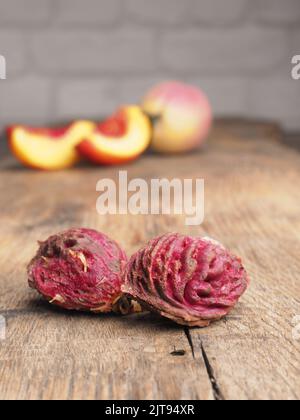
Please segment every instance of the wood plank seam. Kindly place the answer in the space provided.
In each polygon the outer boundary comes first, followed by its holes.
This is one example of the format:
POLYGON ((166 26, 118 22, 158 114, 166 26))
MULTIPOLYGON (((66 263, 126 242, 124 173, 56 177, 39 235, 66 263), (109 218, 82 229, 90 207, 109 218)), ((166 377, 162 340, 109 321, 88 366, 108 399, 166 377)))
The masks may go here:
MULTIPOLYGON (((206 369, 209 381, 210 381, 214 398, 216 401, 225 400, 224 396, 219 385, 215 376, 213 368, 210 362, 204 347, 204 345, 201 339, 200 340, 201 352, 204 364, 205 364, 206 369)), ((192 354, 194 359, 196 359, 195 350, 195 348, 192 336, 190 332, 190 328, 185 326, 184 331, 186 337, 191 349, 192 354)))
POLYGON ((278 135, 267 128, 232 124, 227 127, 217 125, 206 152, 171 158, 150 155, 128 168, 129 178, 167 178, 174 174, 181 179, 205 178, 206 182, 206 220, 199 229, 185 227, 183 217, 115 215, 100 218, 95 209, 97 195, 94 187, 100 177, 116 179, 116 169, 78 168, 66 173, 37 173, 21 169, 11 158, 0 159, 1 234, 0 241, 0 276, 1 314, 7 319, 6 339, 0 342, 0 399, 115 399, 262 400, 297 400, 300 396, 300 340, 293 337, 293 318, 300 314, 299 251, 300 239, 299 196, 300 160, 298 153, 271 140, 278 135), (47 237, 54 233, 75 226, 94 228, 119 241, 130 256, 154 236, 170 232, 215 237, 243 259, 252 280, 251 287, 232 313, 222 321, 214 323, 206 330, 192 329, 187 331, 151 314, 139 314, 125 319, 112 316, 94 317, 88 315, 59 311, 42 302, 34 292, 27 289, 26 266, 36 250, 36 241, 47 237))

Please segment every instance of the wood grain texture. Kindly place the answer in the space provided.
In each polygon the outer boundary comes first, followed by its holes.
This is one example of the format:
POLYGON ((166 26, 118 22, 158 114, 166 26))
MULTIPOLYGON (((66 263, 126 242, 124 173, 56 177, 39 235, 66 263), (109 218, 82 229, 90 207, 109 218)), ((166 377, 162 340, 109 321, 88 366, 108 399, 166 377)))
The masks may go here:
POLYGON ((95 208, 97 196, 96 183, 101 178, 118 178, 118 168, 80 167, 67 172, 43 173, 23 169, 11 158, 3 159, 0 165, 0 204, 1 224, 0 247, 0 313, 7 321, 7 337, 0 342, 0 399, 237 399, 300 399, 300 341, 293 339, 293 318, 300 313, 300 154, 280 144, 280 132, 273 126, 240 122, 217 124, 209 146, 203 152, 180 157, 147 156, 127 167, 129 178, 141 177, 147 180, 159 177, 204 178, 206 187, 206 216, 204 224, 197 228, 186 228, 183 216, 99 216, 95 208), (99 316, 65 312, 51 307, 40 299, 35 292, 28 289, 26 281, 26 265, 37 248, 36 241, 73 225, 100 229, 120 242, 130 254, 155 235, 173 231, 198 235, 209 235, 221 241, 242 257, 252 279, 251 287, 230 316, 206 329, 186 329, 147 313, 128 317, 99 316), (173 356, 174 349, 183 351, 181 356, 173 356))

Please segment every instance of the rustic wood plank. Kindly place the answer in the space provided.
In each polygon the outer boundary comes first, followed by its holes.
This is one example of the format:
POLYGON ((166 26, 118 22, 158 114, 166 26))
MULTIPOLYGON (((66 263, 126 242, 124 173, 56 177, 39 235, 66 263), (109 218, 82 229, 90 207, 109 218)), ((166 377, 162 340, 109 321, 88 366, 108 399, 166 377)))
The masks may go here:
POLYGON ((300 228, 299 205, 300 155, 280 144, 280 133, 274 126, 224 123, 217 126, 210 144, 204 152, 180 157, 147 156, 126 168, 129 172, 129 178, 142 177, 147 180, 159 177, 206 178, 206 218, 202 227, 190 229, 184 225, 184 217, 120 216, 99 217, 95 209, 97 194, 95 187, 99 178, 117 178, 117 169, 86 167, 58 173, 40 173, 23 169, 10 158, 0 162, 0 201, 1 225, 0 248, 0 313, 7 318, 7 339, 0 342, 0 399, 48 398, 91 399, 164 398, 209 399, 276 398, 295 399, 300 397, 299 342, 292 339, 292 318, 300 313, 300 290, 299 274, 300 228), (62 229, 78 225, 100 229, 121 242, 129 254, 155 235, 171 231, 212 236, 222 241, 243 257, 252 279, 251 288, 230 316, 206 329, 183 329, 149 314, 136 315, 126 318, 68 313, 53 309, 39 299, 35 293, 27 288, 25 268, 36 248, 36 241, 62 229), (185 351, 184 356, 171 356, 174 348, 185 351))
POLYGON ((5 342, 1 344, 0 373, 0 398, 19 399, 130 399, 179 398, 211 399, 212 395, 204 367, 194 360, 182 330, 147 314, 130 317, 126 320, 112 316, 96 316, 77 314, 67 314, 61 311, 51 309, 48 305, 40 305, 29 313, 16 313, 8 316, 8 336, 5 342), (172 356, 174 348, 185 351, 184 356, 172 356))
MULTIPOLYGON (((135 315, 128 317, 107 316, 71 313, 56 309, 43 302, 36 294, 27 288, 25 267, 36 246, 35 241, 33 231, 24 231, 20 228, 16 242, 7 234, 1 241, 1 267, 3 267, 0 284, 1 303, 0 312, 7 319, 7 337, 5 341, 0 342, 0 398, 9 399, 188 399, 214 399, 203 361, 194 360, 183 329, 169 322, 148 314, 135 315), (183 356, 173 356, 174 350, 183 350, 183 356)), ((88 221, 89 213, 85 213, 85 223, 104 230, 103 223, 92 223, 93 215, 88 221)), ((115 232, 122 232, 122 224, 113 219, 115 232)), ((139 246, 139 238, 135 237, 133 242, 139 246)), ((60 223, 54 229, 65 228, 60 223)), ((125 228, 123 239, 129 234, 125 228)), ((47 225, 45 235, 49 234, 47 225)))
POLYGON ((253 142, 246 155, 240 149, 236 163, 234 157, 225 156, 228 165, 231 161, 232 166, 224 171, 225 157, 223 152, 219 158, 218 169, 222 175, 222 180, 210 180, 212 170, 206 178, 206 199, 207 209, 204 227, 211 236, 218 238, 243 258, 252 278, 251 287, 239 305, 227 319, 203 330, 195 329, 190 331, 192 345, 197 358, 206 360, 207 365, 217 397, 228 399, 300 399, 300 342, 293 339, 293 318, 300 314, 300 284, 299 280, 300 266, 300 213, 300 155, 280 146, 263 143, 253 142))

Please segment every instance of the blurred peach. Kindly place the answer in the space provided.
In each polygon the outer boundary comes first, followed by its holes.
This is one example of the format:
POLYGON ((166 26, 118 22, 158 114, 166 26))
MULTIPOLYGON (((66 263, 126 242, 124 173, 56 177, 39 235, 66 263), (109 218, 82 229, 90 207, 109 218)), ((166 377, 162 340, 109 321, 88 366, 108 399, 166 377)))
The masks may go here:
POLYGON ((117 113, 100 124, 96 126, 95 130, 86 137, 76 148, 82 156, 97 164, 108 165, 119 165, 129 162, 138 158, 150 145, 152 129, 150 120, 141 109, 140 107, 134 105, 130 106, 128 105, 121 108, 117 113))
POLYGON ((153 131, 152 148, 156 151, 166 153, 178 153, 187 152, 195 149, 202 145, 206 140, 212 125, 212 110, 209 101, 203 92, 198 88, 179 82, 166 82, 158 85, 148 92, 142 103, 142 109, 153 119, 153 131))
POLYGON ((79 160, 80 156, 75 147, 85 138, 89 136, 95 128, 95 124, 90 121, 75 121, 66 127, 60 128, 34 128, 26 126, 12 126, 7 128, 8 141, 12 152, 19 161, 28 167, 41 170, 61 170, 69 168, 76 164, 79 160))

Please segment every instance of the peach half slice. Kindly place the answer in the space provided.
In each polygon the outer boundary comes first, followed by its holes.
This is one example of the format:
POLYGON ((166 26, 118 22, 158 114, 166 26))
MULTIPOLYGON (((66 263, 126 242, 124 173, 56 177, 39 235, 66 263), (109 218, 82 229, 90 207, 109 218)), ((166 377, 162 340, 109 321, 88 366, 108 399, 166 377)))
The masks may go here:
POLYGON ((113 116, 97 126, 94 132, 88 136, 76 147, 80 154, 96 164, 112 165, 125 163, 134 160, 144 152, 148 147, 150 143, 152 134, 152 129, 150 120, 138 106, 125 106, 113 116))
POLYGON ((51 129, 45 128, 32 128, 24 126, 15 126, 8 128, 7 132, 10 149, 18 160, 26 166, 31 168, 43 170, 60 170, 68 168, 74 165, 81 158, 75 147, 94 130, 95 124, 89 121, 78 121, 71 124, 67 127, 51 129))

